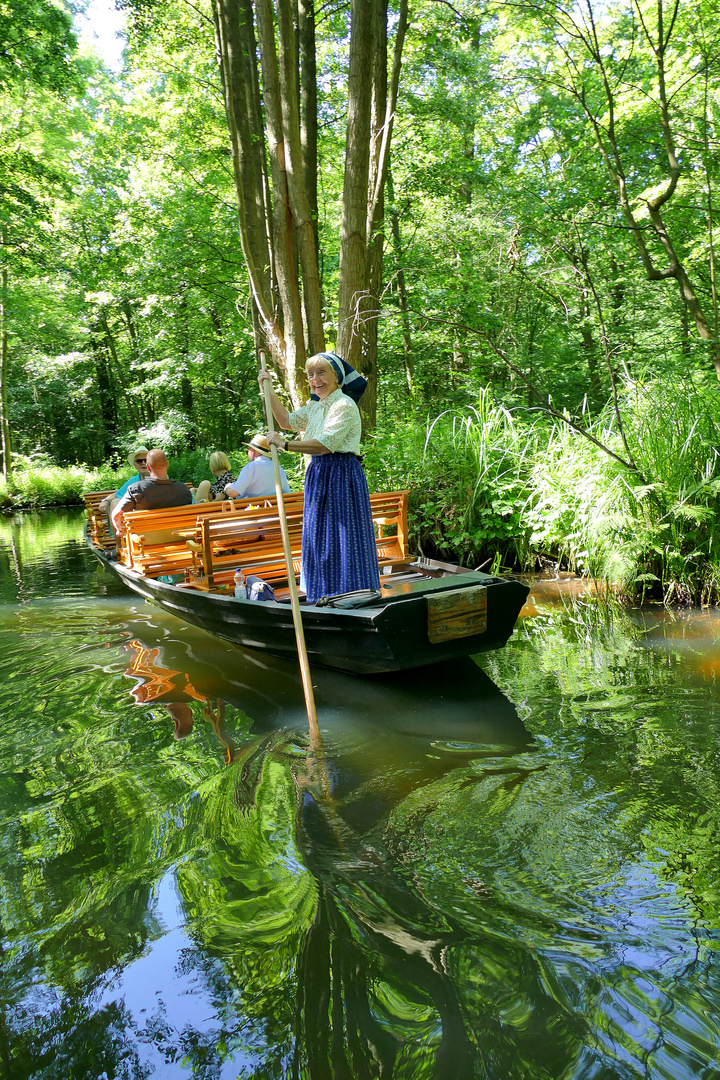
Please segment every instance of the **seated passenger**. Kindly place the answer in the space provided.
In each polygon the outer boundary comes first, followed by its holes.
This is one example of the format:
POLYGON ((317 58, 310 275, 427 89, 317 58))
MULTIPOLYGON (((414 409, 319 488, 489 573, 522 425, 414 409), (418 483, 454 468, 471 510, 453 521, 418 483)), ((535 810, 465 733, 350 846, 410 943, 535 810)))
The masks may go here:
POLYGON ((168 507, 187 505, 192 504, 192 495, 187 485, 167 477, 168 461, 164 451, 154 448, 147 454, 147 464, 149 478, 135 484, 131 484, 124 496, 119 500, 112 513, 112 522, 116 535, 120 535, 123 515, 126 510, 149 510, 168 507))
POLYGON ((233 475, 230 469, 230 462, 227 456, 222 452, 216 451, 210 455, 209 462, 210 471, 216 479, 212 482, 205 480, 201 481, 194 493, 196 502, 221 500, 225 498, 225 486, 233 482, 233 475))
POLYGON ((113 496, 108 496, 99 503, 99 510, 103 512, 107 511, 111 513, 119 499, 123 497, 131 484, 137 483, 148 478, 147 459, 148 450, 143 445, 128 453, 127 461, 131 467, 137 467, 138 473, 132 477, 117 490, 113 496))
MULTIPOLYGON (((249 443, 243 443, 247 448, 249 462, 241 471, 237 479, 225 486, 225 494, 231 498, 269 497, 275 495, 275 484, 271 457, 267 440, 264 435, 257 433, 249 443)), ((290 487, 284 470, 280 468, 283 492, 290 493, 290 487)))

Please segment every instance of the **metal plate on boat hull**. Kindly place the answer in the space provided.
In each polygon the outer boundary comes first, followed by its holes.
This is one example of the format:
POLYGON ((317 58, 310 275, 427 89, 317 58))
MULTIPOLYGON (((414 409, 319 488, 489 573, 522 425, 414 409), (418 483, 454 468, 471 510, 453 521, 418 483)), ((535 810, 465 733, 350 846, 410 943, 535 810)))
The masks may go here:
POLYGON ((458 638, 470 636, 485 632, 487 628, 487 586, 478 585, 460 590, 427 596, 427 625, 428 639, 433 645, 458 638))

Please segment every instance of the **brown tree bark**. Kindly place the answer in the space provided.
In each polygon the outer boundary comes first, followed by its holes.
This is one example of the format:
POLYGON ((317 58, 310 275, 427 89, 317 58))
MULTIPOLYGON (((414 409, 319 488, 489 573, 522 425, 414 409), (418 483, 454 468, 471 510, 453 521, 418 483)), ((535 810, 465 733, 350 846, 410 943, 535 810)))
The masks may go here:
POLYGON ((270 193, 267 184, 264 131, 261 114, 256 57, 257 48, 250 0, 214 0, 213 11, 217 54, 230 142, 238 210, 240 242, 248 274, 257 329, 256 345, 267 345, 277 365, 283 370, 285 363, 285 344, 281 323, 273 299, 274 291, 270 193))
POLYGON ((382 152, 383 144, 383 131, 386 120, 388 83, 387 64, 387 0, 375 0, 372 11, 374 56, 372 90, 369 177, 369 190, 371 194, 368 205, 366 270, 367 294, 363 305, 362 342, 362 371, 368 379, 368 387, 360 403, 360 407, 365 430, 371 430, 376 426, 378 380, 377 353, 380 300, 382 289, 384 242, 384 210, 385 206, 384 183, 380 181, 380 173, 384 165, 382 152))
MULTIPOLYGON (((285 156, 287 164, 286 175, 295 236, 302 276, 302 284, 308 346, 310 353, 323 351, 325 344, 322 315, 315 222, 305 180, 307 162, 303 152, 300 121, 298 54, 298 37, 296 29, 295 9, 291 0, 276 0, 277 5, 281 95, 280 100, 285 156)), ((262 1, 258 0, 258 10, 262 1)))
MULTIPOLYGON (((241 243, 249 275, 257 323, 256 344, 267 346, 296 406, 306 390, 304 367, 306 348, 313 352, 324 350, 323 301, 319 268, 317 187, 317 107, 313 0, 255 0, 256 51, 251 0, 213 0, 213 14, 238 201, 241 243), (256 52, 260 58, 263 106, 261 111, 256 52)), ((349 98, 338 300, 338 352, 370 376, 370 387, 365 396, 366 423, 375 423, 377 320, 382 273, 384 189, 407 14, 407 0, 402 0, 390 90, 388 94, 386 42, 387 0, 352 0, 348 94, 349 98), (363 328, 366 308, 371 314, 372 327, 367 334, 363 328)))
MULTIPOLYGON (((120 301, 120 309, 126 324, 130 341, 130 367, 133 378, 141 387, 146 381, 146 375, 141 364, 140 341, 131 302, 126 298, 120 301)), ((138 396, 137 405, 138 415, 143 424, 149 425, 154 422, 155 416, 154 402, 146 390, 142 390, 142 396, 138 396)))
POLYGON ((407 290, 404 268, 404 254, 400 229, 399 216, 394 204, 394 192, 392 174, 392 170, 388 168, 387 186, 390 203, 390 218, 392 243, 396 266, 396 275, 403 344, 403 353, 406 378, 409 392, 414 393, 413 377, 414 373, 414 362, 412 336, 408 305, 407 290))
POLYGON ((109 353, 106 341, 99 340, 99 336, 92 335, 92 347, 95 358, 95 366, 103 425, 103 456, 105 460, 109 459, 114 449, 114 442, 117 432, 117 403, 112 385, 108 360, 109 353))
MULTIPOLYGON (((99 320, 103 333, 105 346, 108 354, 112 360, 118 382, 122 388, 124 398, 134 427, 140 427, 140 418, 128 389, 117 350, 113 334, 109 324, 106 311, 101 308, 99 320)), ((114 410, 117 411, 117 405, 114 410)))
MULTIPOLYGON (((321 316, 325 305, 320 262, 318 191, 318 133, 317 100, 316 43, 314 0, 298 0, 298 43, 300 82, 300 138, 302 158, 302 172, 310 211, 315 247, 318 257, 319 299, 321 316)), ((310 354, 323 350, 315 348, 315 344, 308 335, 308 350, 310 354)), ((305 302, 306 326, 310 321, 305 302)))
POLYGON ((348 84, 348 121, 338 297, 338 352, 369 379, 368 389, 360 402, 364 429, 369 431, 375 425, 377 392, 377 326, 382 278, 384 198, 405 33, 407 26, 407 2, 402 0, 394 47, 392 75, 388 86, 387 67, 387 0, 353 0, 352 9, 353 26, 350 45, 350 68, 348 84))
MULTIPOLYGON (((283 126, 283 96, 281 90, 273 11, 271 0, 257 0, 256 9, 258 39, 260 54, 265 122, 273 200, 271 221, 276 273, 284 324, 285 367, 288 389, 294 403, 300 400, 300 387, 305 356, 301 301, 293 250, 293 223, 289 190, 288 164, 283 126)), ((272 349, 273 342, 269 337, 268 341, 272 349)))
POLYGON ((374 0, 351 0, 352 21, 348 83, 348 106, 339 267, 337 352, 357 369, 362 370, 362 306, 367 293, 366 265, 367 245, 367 222, 373 64, 373 24, 372 11, 374 0))

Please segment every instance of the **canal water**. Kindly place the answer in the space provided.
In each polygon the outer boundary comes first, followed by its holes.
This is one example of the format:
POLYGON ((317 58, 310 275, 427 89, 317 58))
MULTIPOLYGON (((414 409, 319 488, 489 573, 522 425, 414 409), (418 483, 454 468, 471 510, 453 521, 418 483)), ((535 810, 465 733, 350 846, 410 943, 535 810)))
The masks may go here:
POLYGON ((292 665, 224 645, 125 592, 82 546, 78 511, 6 516, 0 522, 0 1074, 4 1080, 114 1078, 244 1078, 553 1080, 720 1077, 720 888, 718 814, 720 803, 720 621, 714 612, 632 611, 539 586, 509 645, 498 653, 398 677, 364 678, 314 672, 323 747, 308 743, 299 677, 292 665))

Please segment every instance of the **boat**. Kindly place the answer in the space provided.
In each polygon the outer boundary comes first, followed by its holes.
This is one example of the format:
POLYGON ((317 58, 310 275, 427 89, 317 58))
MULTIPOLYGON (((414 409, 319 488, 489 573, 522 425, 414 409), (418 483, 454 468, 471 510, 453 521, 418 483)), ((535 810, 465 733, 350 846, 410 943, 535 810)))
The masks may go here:
MULTIPOLYGON (((115 556, 105 516, 97 507, 105 492, 85 495, 88 514, 86 542, 105 568, 131 590, 178 617, 232 643, 288 659, 298 658, 276 499, 236 500, 125 514, 126 531, 115 556), (270 583, 276 598, 265 602, 234 596, 233 576, 237 567, 270 583)), ((301 602, 302 622, 309 663, 356 674, 370 675, 418 668, 503 647, 508 640, 530 589, 523 583, 438 560, 410 555, 407 540, 407 491, 371 494, 380 572, 380 589, 323 597, 315 603, 301 602)), ((299 573, 303 496, 299 492, 284 497, 294 572, 299 573)))

